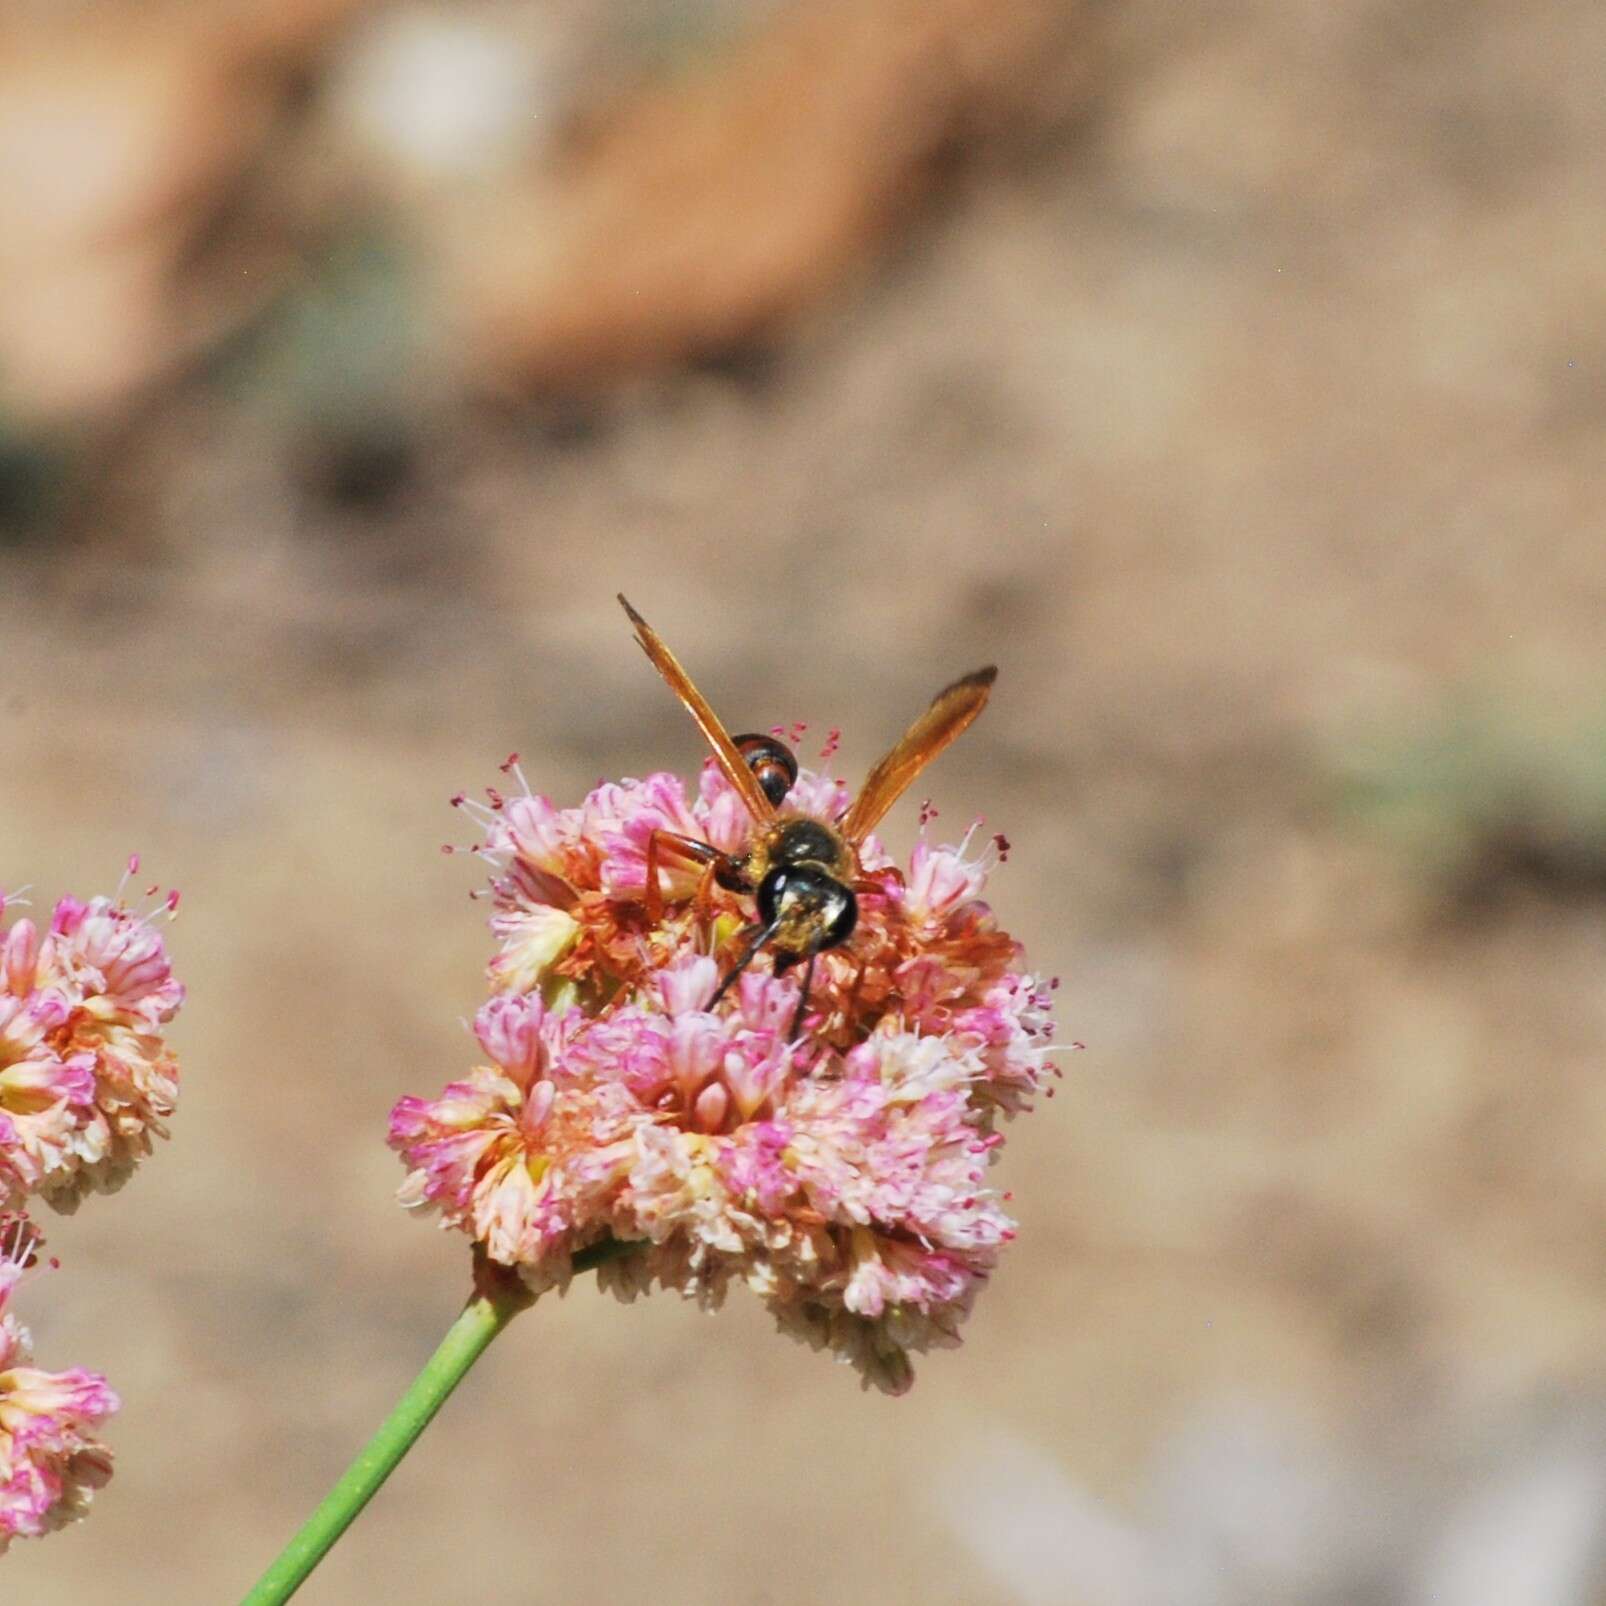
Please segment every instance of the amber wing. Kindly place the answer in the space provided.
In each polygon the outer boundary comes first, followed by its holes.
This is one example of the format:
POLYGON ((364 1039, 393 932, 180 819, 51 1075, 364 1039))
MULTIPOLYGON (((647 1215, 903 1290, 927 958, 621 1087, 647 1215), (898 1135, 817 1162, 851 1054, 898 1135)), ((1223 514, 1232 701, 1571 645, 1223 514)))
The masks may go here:
POLYGON ((924 768, 971 724, 985 705, 998 670, 991 665, 962 677, 940 692, 889 753, 875 765, 840 826, 849 840, 857 844, 883 817, 924 768))
POLYGON ((740 795, 756 822, 766 825, 776 819, 775 810, 722 723, 663 641, 620 593, 618 599, 635 628, 637 640, 661 675, 689 711, 707 740, 724 775, 740 795))

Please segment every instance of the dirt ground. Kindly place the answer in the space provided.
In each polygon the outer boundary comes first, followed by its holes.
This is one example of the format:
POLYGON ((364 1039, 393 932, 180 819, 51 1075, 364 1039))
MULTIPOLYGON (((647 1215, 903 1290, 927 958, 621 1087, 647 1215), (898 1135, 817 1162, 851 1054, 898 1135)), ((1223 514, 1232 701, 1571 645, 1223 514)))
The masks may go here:
POLYGON ((1086 1042, 1055 1099, 1012 1127, 999 1172, 1024 1226, 956 1351, 927 1357, 909 1397, 888 1401, 772 1331, 749 1300, 709 1318, 668 1298, 624 1309, 583 1286, 542 1304, 497 1345, 301 1598, 310 1602, 1067 1603, 1067 1606, 1577 1606, 1606 1600, 1606 10, 1589 2, 918 7, 877 0, 839 37, 805 6, 284 7, 224 46, 190 37, 179 7, 108 7, 112 22, 62 30, 47 6, 22 49, 0 45, 0 156, 10 82, 74 106, 80 90, 116 130, 159 127, 146 203, 131 134, 109 214, 40 183, 38 244, 0 228, 0 885, 32 884, 36 900, 115 885, 124 857, 183 890, 184 1085, 172 1143, 114 1200, 94 1200, 52 1240, 65 1269, 29 1286, 24 1313, 44 1363, 104 1369, 123 1395, 116 1477, 86 1524, 7 1558, 7 1600, 130 1605, 235 1599, 358 1447, 455 1313, 466 1283, 458 1240, 403 1217, 388 1106, 468 1065, 487 942, 446 801, 517 749, 536 788, 568 803, 598 778, 699 761, 696 733, 640 659, 612 596, 624 588, 683 656, 733 725, 843 727, 842 774, 865 766, 940 683, 995 659, 1002 669, 987 717, 932 772, 930 791, 956 832, 975 815, 1009 834, 994 904, 1042 969, 1062 976, 1062 1032, 1086 1042), (420 60, 456 62, 482 105, 498 83, 564 131, 511 157, 505 128, 453 121, 387 86, 420 60), (153 65, 118 123, 110 89, 145 48, 153 65))

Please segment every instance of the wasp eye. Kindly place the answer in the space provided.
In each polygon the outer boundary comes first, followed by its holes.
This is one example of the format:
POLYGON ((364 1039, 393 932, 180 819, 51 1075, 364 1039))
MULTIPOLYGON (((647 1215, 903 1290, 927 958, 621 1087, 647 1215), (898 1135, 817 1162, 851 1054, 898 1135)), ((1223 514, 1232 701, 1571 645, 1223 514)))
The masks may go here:
POLYGON ((759 919, 766 928, 775 924, 791 872, 783 868, 776 868, 767 873, 758 886, 756 897, 756 903, 759 919))
POLYGON ((779 740, 768 735, 748 734, 734 738, 734 742, 758 781, 761 789, 771 804, 777 807, 784 800, 797 778, 798 768, 794 754, 779 740))
POLYGON ((823 941, 818 944, 820 950, 841 946, 852 936, 857 924, 857 900, 851 889, 839 884, 834 887, 835 895, 826 911, 826 927, 823 941))

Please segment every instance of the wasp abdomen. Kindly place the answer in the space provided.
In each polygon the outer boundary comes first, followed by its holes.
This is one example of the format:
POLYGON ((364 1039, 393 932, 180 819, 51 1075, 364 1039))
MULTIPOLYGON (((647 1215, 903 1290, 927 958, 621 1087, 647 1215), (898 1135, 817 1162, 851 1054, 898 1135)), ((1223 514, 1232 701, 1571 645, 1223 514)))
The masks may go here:
POLYGON ((761 789, 772 806, 779 806, 788 794, 798 775, 797 758, 786 745, 774 737, 757 734, 746 734, 731 739, 757 780, 761 789))

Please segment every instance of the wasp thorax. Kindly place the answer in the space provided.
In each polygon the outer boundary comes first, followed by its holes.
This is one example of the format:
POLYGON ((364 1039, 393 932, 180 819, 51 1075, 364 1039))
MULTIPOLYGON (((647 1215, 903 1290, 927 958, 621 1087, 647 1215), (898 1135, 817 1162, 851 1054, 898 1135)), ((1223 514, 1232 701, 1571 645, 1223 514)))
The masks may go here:
POLYGON ((851 889, 838 881, 818 864, 778 864, 765 875, 757 891, 758 914, 763 926, 774 929, 773 946, 796 959, 842 945, 854 933, 857 917, 857 900, 851 889))
POLYGON ((821 822, 806 817, 786 822, 773 842, 770 852, 770 864, 776 866, 809 863, 830 867, 838 862, 842 855, 841 839, 821 822))

